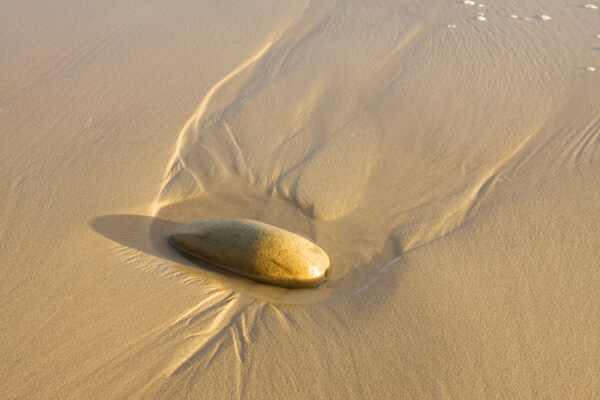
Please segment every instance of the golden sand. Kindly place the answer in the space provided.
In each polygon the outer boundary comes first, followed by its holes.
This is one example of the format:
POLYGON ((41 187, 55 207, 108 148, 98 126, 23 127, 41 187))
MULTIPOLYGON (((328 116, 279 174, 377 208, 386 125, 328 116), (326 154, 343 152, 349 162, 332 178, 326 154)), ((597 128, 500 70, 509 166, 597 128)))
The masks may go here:
POLYGON ((0 398, 298 398, 480 399, 485 398, 598 398, 600 359, 600 189, 600 103, 598 11, 559 0, 472 2, 431 0, 359 1, 346 0, 146 3, 60 0, 43 2, 2 2, 0 17, 0 236, 2 312, 0 316, 0 398), (203 269, 170 246, 165 238, 184 224, 200 219, 246 219, 260 221, 301 235, 327 250, 332 266, 325 281, 311 289, 293 290, 254 282, 227 271, 203 269))

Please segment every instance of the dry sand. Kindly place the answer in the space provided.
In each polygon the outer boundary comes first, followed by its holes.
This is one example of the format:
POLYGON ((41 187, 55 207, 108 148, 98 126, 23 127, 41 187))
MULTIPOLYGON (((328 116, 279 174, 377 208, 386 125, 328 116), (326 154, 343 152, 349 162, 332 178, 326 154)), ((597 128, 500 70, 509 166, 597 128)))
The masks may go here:
POLYGON ((491 0, 481 8, 453 0, 335 1, 73 1, 0 1, 0 295, 0 399, 94 398, 299 398, 481 399, 600 398, 600 38, 600 11, 560 0, 491 0), (292 290, 261 284, 190 262, 167 244, 166 236, 183 223, 203 218, 250 218, 303 234, 328 252, 333 263, 327 280, 316 289, 292 290))

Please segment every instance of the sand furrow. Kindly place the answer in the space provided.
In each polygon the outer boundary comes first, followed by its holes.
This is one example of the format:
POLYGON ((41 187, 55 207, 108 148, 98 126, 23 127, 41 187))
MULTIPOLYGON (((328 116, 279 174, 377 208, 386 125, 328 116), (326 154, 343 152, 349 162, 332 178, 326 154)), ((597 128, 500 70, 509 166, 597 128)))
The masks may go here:
MULTIPOLYGON (((310 3, 310 0, 306 5, 300 16, 286 25, 279 34, 272 34, 276 37, 270 39, 252 55, 223 77, 210 88, 197 109, 192 116, 188 119, 180 133, 175 145, 175 150, 167 168, 166 178, 152 207, 153 214, 157 211, 160 204, 168 204, 169 201, 175 201, 181 199, 161 199, 164 189, 169 183, 169 173, 175 164, 180 164, 183 169, 187 169, 185 154, 182 153, 189 151, 188 147, 192 146, 197 142, 198 130, 201 126, 203 119, 212 100, 216 93, 231 81, 238 78, 245 72, 267 54, 271 47, 283 38, 291 27, 300 20, 305 13, 310 3), (194 136, 190 144, 189 142, 189 136, 194 136)), ((227 132, 231 135, 231 128, 224 124, 227 132)), ((242 153, 236 141, 235 145, 239 153, 242 153)), ((217 162, 222 163, 219 157, 215 156, 217 162)), ((189 172, 196 177, 196 173, 193 170, 189 172)), ((238 86, 243 85, 243 81, 237 84, 238 86)), ((227 169, 221 163, 223 169, 227 169)), ((200 184, 204 183, 199 181, 200 184)))

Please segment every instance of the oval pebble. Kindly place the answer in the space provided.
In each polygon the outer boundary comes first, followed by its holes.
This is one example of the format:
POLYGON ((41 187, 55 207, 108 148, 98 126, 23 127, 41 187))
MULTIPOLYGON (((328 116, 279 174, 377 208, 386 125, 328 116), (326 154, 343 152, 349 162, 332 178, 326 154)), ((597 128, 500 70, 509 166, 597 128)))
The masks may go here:
POLYGON ((169 236, 170 243, 182 252, 222 268, 260 282, 267 283, 288 288, 306 288, 314 286, 322 282, 330 265, 329 257, 324 250, 305 238, 280 228, 253 220, 237 219, 227 219, 223 220, 202 220, 183 225, 169 236))

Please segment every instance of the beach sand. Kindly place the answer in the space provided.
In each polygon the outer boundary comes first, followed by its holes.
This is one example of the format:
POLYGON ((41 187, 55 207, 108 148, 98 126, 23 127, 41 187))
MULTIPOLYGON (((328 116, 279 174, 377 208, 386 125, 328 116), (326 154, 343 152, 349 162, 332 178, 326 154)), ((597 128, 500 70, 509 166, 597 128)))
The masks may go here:
POLYGON ((557 0, 491 0, 478 7, 451 0, 333 1, 258 0, 250 2, 24 1, 0 1, 0 253, 2 261, 0 272, 0 399, 100 398, 387 399, 600 398, 600 53, 600 11, 557 0), (181 225, 198 219, 251 218, 300 234, 326 250, 332 262, 326 281, 312 289, 294 290, 258 283, 186 258, 169 245, 166 237, 181 225))

